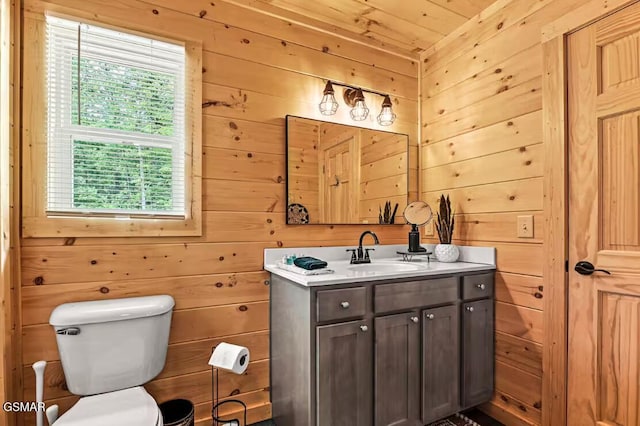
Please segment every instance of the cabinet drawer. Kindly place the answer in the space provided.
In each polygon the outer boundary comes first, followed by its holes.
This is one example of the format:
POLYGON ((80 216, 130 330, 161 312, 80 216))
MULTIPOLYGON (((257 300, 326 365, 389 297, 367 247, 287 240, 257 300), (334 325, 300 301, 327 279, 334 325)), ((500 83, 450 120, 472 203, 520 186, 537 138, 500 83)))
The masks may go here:
POLYGON ((493 295, 494 285, 494 272, 490 273, 466 276, 462 278, 463 282, 462 289, 462 296, 464 300, 483 298, 490 297, 493 295))
POLYGON ((365 315, 367 303, 366 302, 367 295, 365 287, 359 287, 355 288, 317 291, 317 321, 321 322, 324 321, 361 317, 365 315))
POLYGON ((444 278, 400 283, 384 284, 375 286, 374 293, 374 309, 376 313, 395 311, 435 305, 456 301, 458 296, 458 279, 455 277, 444 278))

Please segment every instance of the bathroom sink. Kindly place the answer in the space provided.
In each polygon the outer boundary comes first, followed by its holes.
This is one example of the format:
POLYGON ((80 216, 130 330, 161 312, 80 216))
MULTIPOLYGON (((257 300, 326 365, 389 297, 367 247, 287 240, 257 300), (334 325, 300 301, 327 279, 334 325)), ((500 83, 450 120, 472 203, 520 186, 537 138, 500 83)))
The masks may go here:
POLYGON ((415 271, 422 268, 418 265, 402 262, 390 262, 380 263, 372 262, 374 263, 365 264, 353 265, 347 268, 348 270, 356 272, 381 273, 387 273, 402 272, 415 271))

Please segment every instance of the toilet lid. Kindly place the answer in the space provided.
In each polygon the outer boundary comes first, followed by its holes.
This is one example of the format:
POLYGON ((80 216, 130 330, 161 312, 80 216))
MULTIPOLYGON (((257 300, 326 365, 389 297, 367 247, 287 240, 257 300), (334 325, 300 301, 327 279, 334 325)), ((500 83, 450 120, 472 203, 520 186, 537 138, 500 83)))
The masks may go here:
POLYGON ((160 412, 155 400, 149 395, 143 387, 135 387, 119 391, 85 397, 81 398, 78 402, 55 422, 55 426, 115 426, 154 426, 159 424, 160 412))

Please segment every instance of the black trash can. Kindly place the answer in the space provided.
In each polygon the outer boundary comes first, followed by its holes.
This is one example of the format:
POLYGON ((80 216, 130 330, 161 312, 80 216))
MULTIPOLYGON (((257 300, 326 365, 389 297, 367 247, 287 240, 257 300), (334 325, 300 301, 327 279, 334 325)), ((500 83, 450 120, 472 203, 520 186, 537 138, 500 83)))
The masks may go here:
POLYGON ((184 399, 176 399, 164 402, 159 405, 160 410, 163 417, 164 426, 194 426, 194 406, 191 401, 184 399))

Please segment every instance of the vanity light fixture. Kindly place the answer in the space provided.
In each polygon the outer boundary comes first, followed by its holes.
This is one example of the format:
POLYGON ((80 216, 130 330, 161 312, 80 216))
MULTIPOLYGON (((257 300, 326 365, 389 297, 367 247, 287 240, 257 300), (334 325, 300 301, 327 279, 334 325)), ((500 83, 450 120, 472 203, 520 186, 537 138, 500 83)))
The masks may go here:
POLYGON ((361 89, 357 89, 354 99, 354 103, 353 107, 350 112, 351 118, 355 121, 362 121, 366 119, 369 113, 369 109, 366 105, 365 100, 363 93, 361 89))
POLYGON ((331 81, 327 81, 323 94, 323 97, 319 105, 319 107, 321 114, 329 116, 335 114, 337 110, 339 105, 336 100, 334 94, 334 90, 331 81))
POLYGON ((382 108, 380 113, 377 118, 380 125, 385 126, 392 125, 397 115, 392 111, 392 103, 388 94, 384 99, 382 104, 382 108))
POLYGON ((382 107, 377 119, 378 123, 383 126, 388 126, 394 123, 396 115, 393 111, 393 105, 389 95, 378 92, 331 81, 327 81, 319 107, 321 114, 326 115, 333 115, 337 112, 338 104, 334 95, 333 85, 344 87, 343 98, 346 104, 351 107, 350 116, 355 121, 364 121, 368 116, 370 111, 366 104, 364 96, 364 92, 374 94, 383 97, 382 107))

